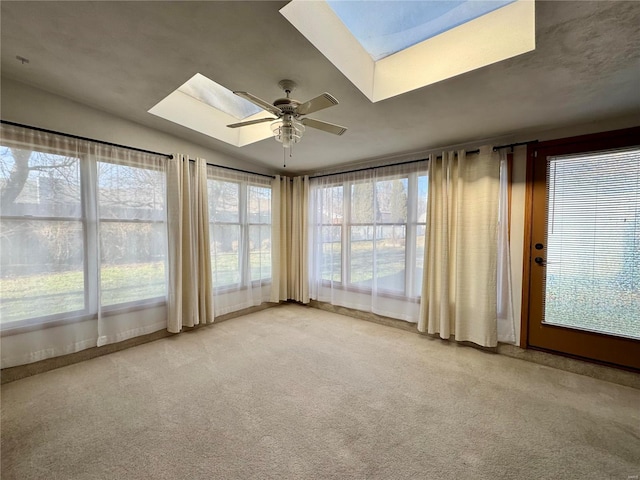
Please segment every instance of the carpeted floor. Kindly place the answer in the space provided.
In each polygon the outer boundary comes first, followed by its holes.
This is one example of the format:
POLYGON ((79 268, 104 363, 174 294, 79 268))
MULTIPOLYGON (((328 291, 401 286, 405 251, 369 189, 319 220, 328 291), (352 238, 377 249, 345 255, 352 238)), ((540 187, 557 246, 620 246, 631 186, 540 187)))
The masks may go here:
POLYGON ((450 344, 397 329, 302 306, 285 305, 2 385, 2 479, 534 479, 629 479, 640 474, 640 391, 536 364, 450 344))

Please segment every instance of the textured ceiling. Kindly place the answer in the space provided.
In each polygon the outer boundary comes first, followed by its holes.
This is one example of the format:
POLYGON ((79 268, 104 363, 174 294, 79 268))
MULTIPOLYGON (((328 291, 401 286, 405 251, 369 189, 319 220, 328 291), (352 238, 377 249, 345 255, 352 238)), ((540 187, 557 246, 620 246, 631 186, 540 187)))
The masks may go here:
POLYGON ((372 104, 278 12, 287 2, 258 1, 164 2, 26 2, 5 1, 1 3, 2 75, 37 87, 222 152, 279 170, 282 164, 282 147, 271 138, 239 149, 151 115, 147 110, 198 72, 233 90, 245 90, 269 101, 281 96, 277 81, 288 77, 300 84, 293 97, 303 101, 327 91, 339 99, 340 105, 317 113, 312 117, 350 127, 342 138, 309 128, 288 166, 289 173, 313 170, 475 140, 640 113, 640 1, 568 1, 536 2, 536 51, 402 95, 372 104), (15 55, 28 58, 30 63, 22 65, 15 55))

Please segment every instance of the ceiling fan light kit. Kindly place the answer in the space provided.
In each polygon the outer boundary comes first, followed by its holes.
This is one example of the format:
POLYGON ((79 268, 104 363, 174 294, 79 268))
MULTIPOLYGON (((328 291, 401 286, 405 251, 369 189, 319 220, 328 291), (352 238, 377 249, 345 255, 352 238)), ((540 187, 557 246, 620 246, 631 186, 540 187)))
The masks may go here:
POLYGON ((289 97, 296 85, 292 80, 283 80, 278 83, 280 87, 285 93, 287 97, 277 99, 272 104, 257 97, 250 93, 242 91, 234 91, 233 93, 251 102, 277 118, 271 117, 226 125, 230 128, 236 128, 266 122, 272 122, 271 127, 275 139, 282 144, 285 149, 300 141, 305 131, 305 127, 316 128, 337 135, 343 135, 348 129, 344 127, 315 119, 301 117, 311 113, 337 105, 338 101, 330 94, 326 92, 306 102, 302 103, 289 97))

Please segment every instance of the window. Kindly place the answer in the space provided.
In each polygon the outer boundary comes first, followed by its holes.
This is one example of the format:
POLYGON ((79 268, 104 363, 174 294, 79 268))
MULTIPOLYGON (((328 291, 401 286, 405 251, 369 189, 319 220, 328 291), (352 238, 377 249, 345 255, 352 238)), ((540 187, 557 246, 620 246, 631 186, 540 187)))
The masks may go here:
POLYGON ((7 140, 0 150, 0 219, 1 225, 0 248, 0 315, 3 328, 12 328, 72 318, 81 319, 96 315, 99 309, 111 310, 164 302, 166 294, 165 266, 166 256, 165 189, 164 159, 110 148, 80 146, 72 141, 49 139, 29 144, 7 140))
POLYGON ((208 166, 208 191, 212 271, 214 287, 218 290, 243 288, 271 281, 271 186, 269 181, 256 176, 237 174, 208 166))
POLYGON ((321 280, 332 285, 363 292, 375 291, 401 297, 416 298, 420 296, 423 264, 427 195, 427 174, 411 172, 400 174, 378 175, 374 177, 344 180, 338 183, 316 183, 312 190, 313 204, 312 218, 315 214, 316 233, 313 249, 316 258, 312 259, 321 280))
POLYGON ((98 192, 100 249, 101 257, 100 271, 101 291, 101 306, 111 306, 155 298, 162 299, 166 296, 165 264, 166 260, 165 189, 165 177, 163 172, 152 168, 103 162, 98 162, 98 192))
POLYGON ((0 261, 0 317, 3 326, 35 317, 46 317, 85 313, 88 307, 86 292, 86 251, 84 241, 86 225, 82 204, 80 160, 76 157, 12 147, 2 145, 0 153, 0 198, 1 212, 0 261))

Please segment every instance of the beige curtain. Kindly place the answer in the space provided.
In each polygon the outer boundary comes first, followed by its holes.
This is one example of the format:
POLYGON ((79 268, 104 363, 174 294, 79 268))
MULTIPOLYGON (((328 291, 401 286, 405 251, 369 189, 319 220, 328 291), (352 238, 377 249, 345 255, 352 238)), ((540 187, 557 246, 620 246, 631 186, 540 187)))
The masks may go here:
POLYGON ((176 155, 167 162, 167 190, 169 273, 168 312, 167 331, 178 334, 184 326, 188 327, 213 322, 213 290, 209 236, 209 218, 207 198, 207 183, 206 162, 202 159, 196 159, 195 163, 189 161, 188 157, 183 155, 176 155))
POLYGON ((420 315, 417 329, 448 339, 452 337, 459 341, 469 341, 479 345, 491 347, 497 345, 497 239, 499 188, 499 159, 489 146, 480 147, 480 154, 466 155, 465 151, 443 153, 442 158, 431 156, 429 164, 429 204, 426 229, 424 274, 420 315))
POLYGON ((290 299, 304 303, 309 303, 308 248, 308 220, 309 180, 307 176, 292 178, 276 176, 272 183, 273 219, 273 234, 272 245, 276 246, 272 253, 272 281, 271 302, 285 301, 290 299))
POLYGON ((307 175, 303 177, 294 177, 292 184, 291 205, 290 246, 289 250, 291 257, 289 265, 288 290, 288 297, 293 300, 305 303, 309 303, 308 246, 308 214, 309 192, 309 179, 307 175))

